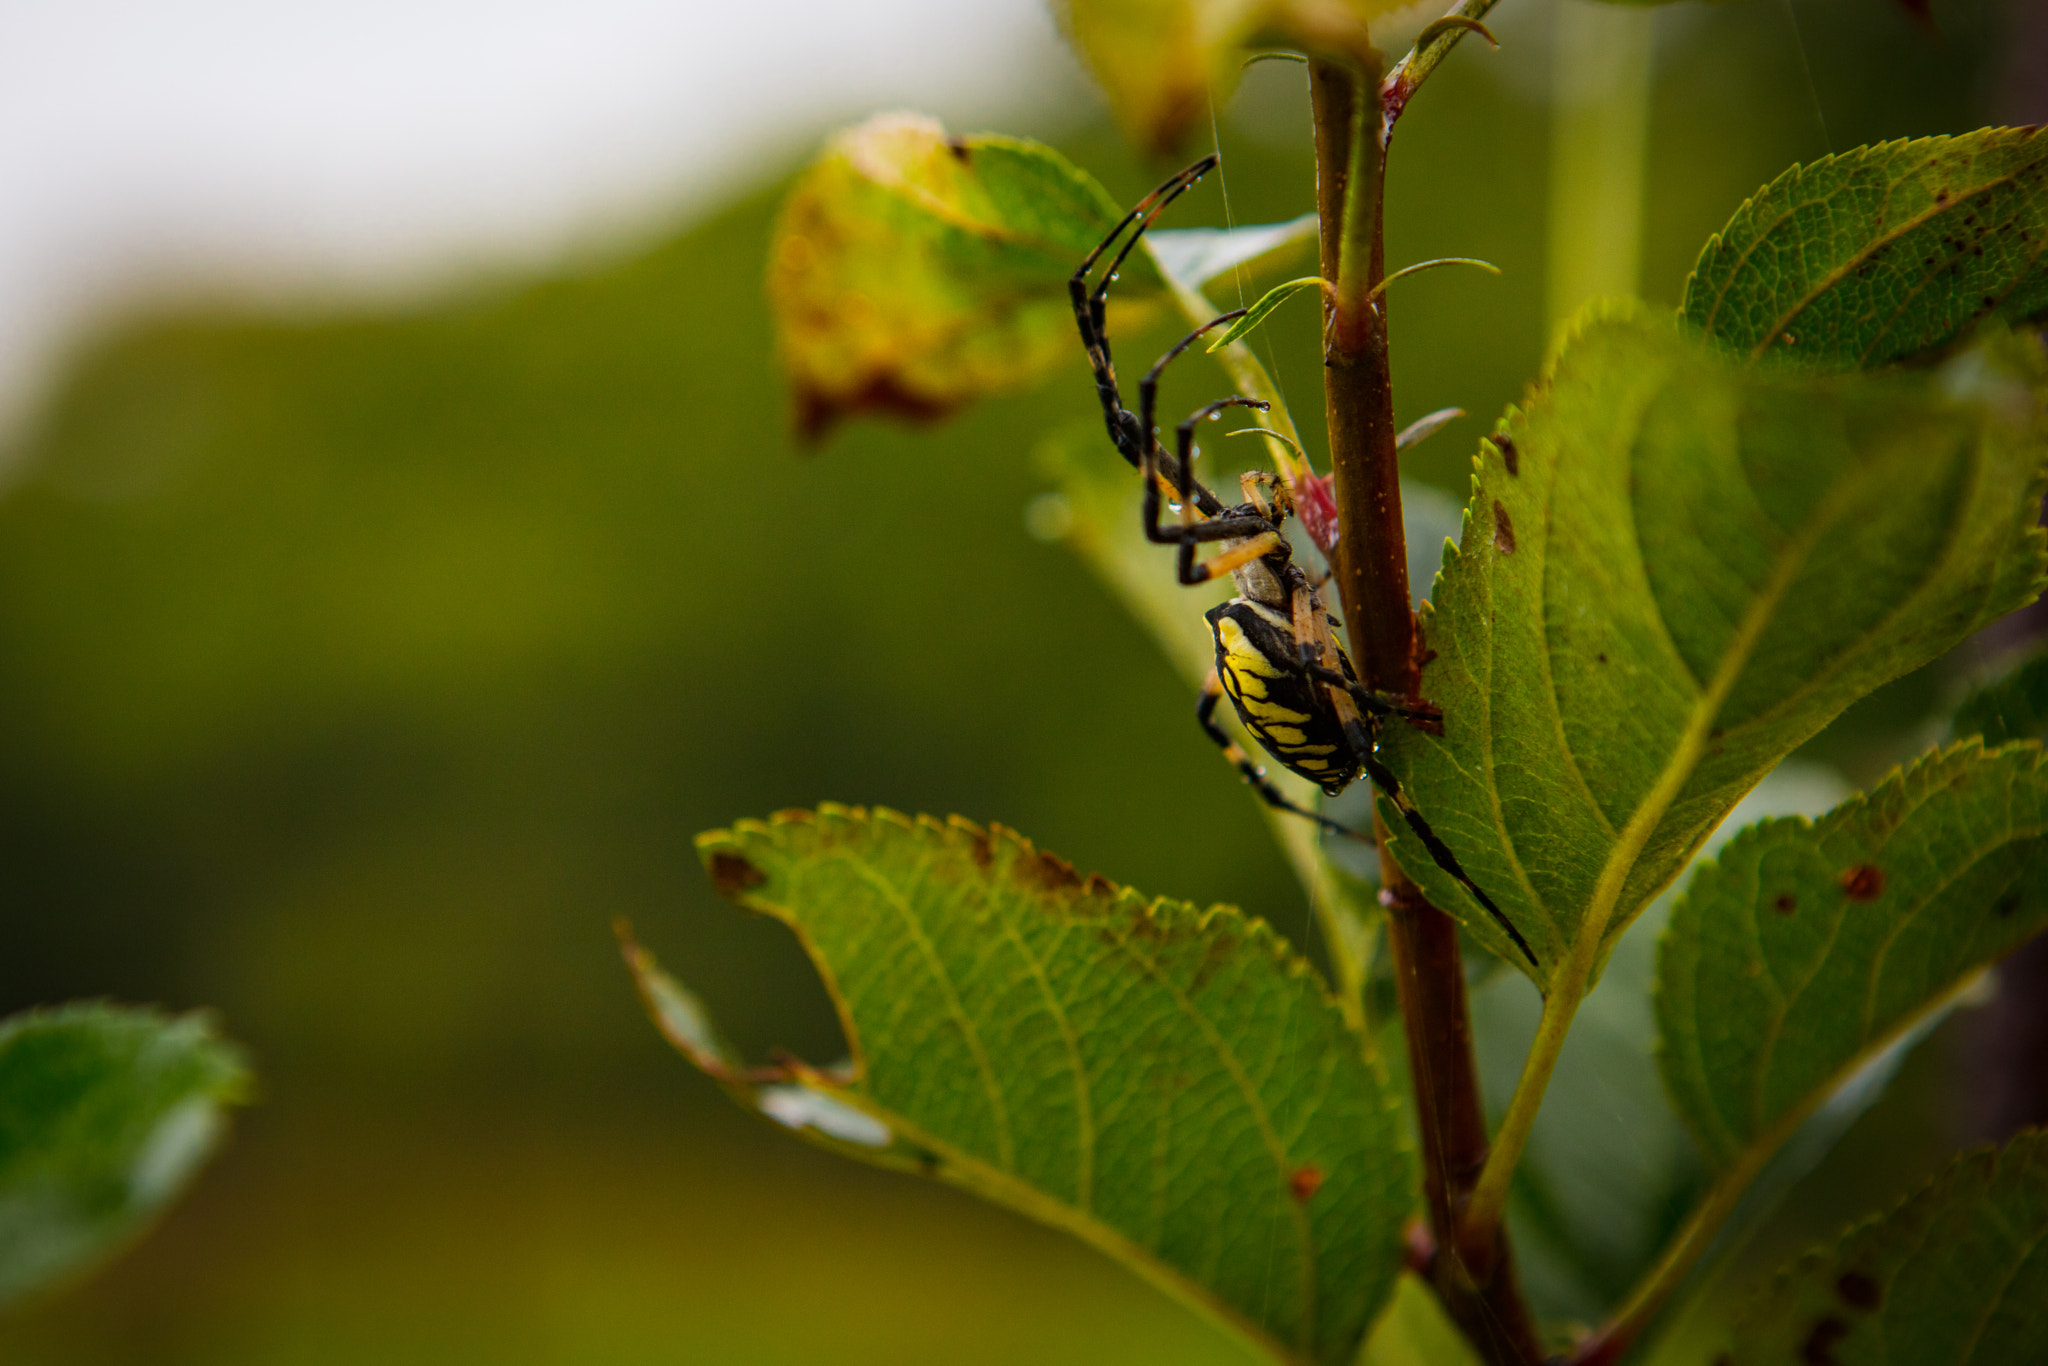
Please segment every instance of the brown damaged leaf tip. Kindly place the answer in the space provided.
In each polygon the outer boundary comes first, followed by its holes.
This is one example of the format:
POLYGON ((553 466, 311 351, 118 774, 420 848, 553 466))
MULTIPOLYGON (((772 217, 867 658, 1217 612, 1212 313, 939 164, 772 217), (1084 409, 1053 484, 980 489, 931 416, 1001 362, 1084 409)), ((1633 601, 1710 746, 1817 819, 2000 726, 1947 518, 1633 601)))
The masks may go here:
POLYGON ((1048 891, 1058 892, 1083 887, 1084 881, 1072 865, 1054 855, 1039 850, 1032 858, 1020 861, 1016 869, 1020 880, 1048 891))
POLYGON ((867 414, 883 414, 926 426, 957 410, 958 404, 939 401, 906 389, 891 376, 876 376, 859 388, 845 393, 830 393, 808 387, 795 393, 794 423, 799 441, 808 449, 821 445, 845 418, 867 414))
POLYGON ((1501 503, 1495 500, 1493 508, 1495 526, 1493 540, 1497 549, 1504 555, 1513 555, 1516 550, 1515 536, 1509 515, 1501 503))
POLYGON ((746 891, 764 884, 768 879, 767 875, 742 855, 722 849, 713 852, 708 863, 708 871, 715 887, 721 895, 730 898, 736 897, 746 891))

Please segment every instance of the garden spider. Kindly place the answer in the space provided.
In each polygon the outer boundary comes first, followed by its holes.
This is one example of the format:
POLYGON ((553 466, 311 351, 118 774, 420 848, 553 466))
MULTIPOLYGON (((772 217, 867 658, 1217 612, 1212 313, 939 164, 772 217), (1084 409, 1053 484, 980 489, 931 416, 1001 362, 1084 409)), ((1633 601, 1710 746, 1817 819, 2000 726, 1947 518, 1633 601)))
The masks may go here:
POLYGON ((1143 480, 1142 526, 1149 542, 1177 547, 1177 579, 1189 587, 1231 574, 1239 595, 1207 612, 1217 657, 1197 706, 1198 723, 1266 803, 1337 834, 1371 843, 1371 838, 1296 804, 1275 786, 1215 720, 1218 701, 1228 695, 1244 728, 1282 765, 1335 797, 1363 774, 1392 801, 1437 865, 1463 885, 1535 966, 1528 943, 1410 802, 1397 779, 1375 754, 1379 728, 1390 715, 1427 724, 1441 719, 1435 707, 1403 701, 1362 686, 1335 635, 1315 582, 1296 564, 1282 528, 1294 505, 1287 483, 1261 471, 1240 477, 1244 503, 1228 507, 1192 476, 1195 427, 1231 407, 1268 410, 1265 401, 1235 395, 1205 404, 1177 426, 1174 452, 1162 449, 1154 422, 1158 381, 1165 368, 1203 335, 1244 315, 1243 308, 1224 313, 1180 339, 1139 381, 1139 413, 1124 409, 1104 323, 1108 288, 1154 218, 1219 162, 1211 154, 1170 178, 1126 214, 1069 279, 1071 299, 1112 442, 1143 480), (1179 508, 1178 524, 1161 525, 1162 494, 1171 492, 1179 508), (1132 228, 1092 290, 1088 282, 1097 262, 1132 228), (1220 554, 1198 561, 1198 545, 1219 542, 1220 554))

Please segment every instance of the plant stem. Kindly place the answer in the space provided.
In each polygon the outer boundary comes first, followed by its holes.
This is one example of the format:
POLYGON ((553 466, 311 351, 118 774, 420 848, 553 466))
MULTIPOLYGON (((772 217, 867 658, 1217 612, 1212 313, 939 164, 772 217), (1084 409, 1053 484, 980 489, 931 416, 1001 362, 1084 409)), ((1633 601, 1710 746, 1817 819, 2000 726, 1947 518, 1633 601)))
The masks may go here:
MULTIPOLYGON (((1384 300, 1374 289, 1384 276, 1382 225, 1384 170, 1380 73, 1376 55, 1367 70, 1330 60, 1311 61, 1323 278, 1337 283, 1326 303, 1325 383, 1334 492, 1341 534, 1333 566, 1355 661, 1366 686, 1413 697, 1419 684, 1401 512, 1384 300)), ((1387 853, 1387 831, 1377 822, 1388 933, 1414 1083, 1427 1201, 1439 1251, 1433 1266, 1438 1291, 1453 1319, 1494 1366, 1521 1366, 1542 1356, 1503 1241, 1479 1276, 1458 1257, 1456 1237, 1469 1184, 1485 1163, 1487 1145, 1455 922, 1428 902, 1387 853)))

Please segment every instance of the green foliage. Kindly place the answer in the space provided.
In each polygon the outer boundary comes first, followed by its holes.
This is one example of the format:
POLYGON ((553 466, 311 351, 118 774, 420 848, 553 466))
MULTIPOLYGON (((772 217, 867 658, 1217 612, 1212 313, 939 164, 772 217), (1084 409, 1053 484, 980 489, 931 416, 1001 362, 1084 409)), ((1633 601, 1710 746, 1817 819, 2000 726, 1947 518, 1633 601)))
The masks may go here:
MULTIPOLYGON (((1030 140, 985 134, 951 138, 934 119, 887 113, 840 133, 790 190, 769 248, 768 293, 777 325, 777 352, 794 389, 799 431, 816 438, 848 414, 883 413, 926 419, 1027 383, 1073 358, 1075 330, 1067 283, 1076 266, 1121 214, 1097 181, 1052 149, 1030 140)), ((1316 217, 1312 214, 1279 224, 1155 233, 1126 265, 1111 311, 1120 322, 1142 314, 1162 291, 1153 262, 1190 290, 1225 272, 1284 258, 1315 237, 1316 217)))
POLYGON ((1813 823, 1797 818, 1767 822, 1744 831, 1694 877, 1662 942, 1657 989, 1660 1059, 1667 1084, 1696 1140, 1714 1165, 1729 1166, 1751 1145, 1777 1142, 1846 1076, 1956 992, 1969 977, 2048 925, 2048 775, 2037 743, 1989 751, 1967 742, 1924 759, 1813 823))
POLYGON ((1949 346, 1986 318, 2018 323, 2048 314, 2048 132, 1993 127, 1960 136, 1904 140, 1855 150, 1790 170, 1752 198, 1706 246, 1686 288, 1683 316, 1710 335, 1753 356, 1774 351, 1838 370, 1909 360, 1949 346))
POLYGON ((201 1016, 166 1017, 150 1011, 85 1004, 22 1013, 0 1022, 0 1306, 8 1305, 106 1255, 146 1225, 178 1192, 209 1153, 222 1128, 225 1107, 241 1098, 248 1081, 240 1060, 201 1016))
POLYGON ((1995 747, 2016 739, 2041 738, 2048 730, 2048 651, 2038 651, 1997 679, 1972 691, 1957 708, 1951 724, 1951 738, 1982 737, 1986 747, 1995 747))
POLYGON ((2048 1257, 2041 1252, 2048 1235, 2048 1136, 2036 1131, 2018 1137, 2001 1150, 1985 1150, 1964 1157, 1898 1208, 1849 1232, 1837 1245, 1804 1258, 1781 1274, 1769 1294, 1744 1313, 1728 1366, 1802 1362, 1849 1366, 1950 1362, 1990 1365, 2048 1360, 2048 1257))
POLYGON ((687 997, 643 972, 658 1018, 689 1055, 749 1103, 856 1155, 952 1182, 1082 1236, 1294 1360, 1348 1362, 1392 1289, 1414 1173, 1399 1138, 1395 1094, 1311 969, 1264 924, 1223 906, 1203 911, 1086 877, 1006 830, 829 807, 701 836, 698 846, 715 885, 736 903, 790 924, 833 993, 852 1057, 844 1068, 746 1071, 733 1060, 687 997))
MULTIPOLYGON (((1861 148, 1785 175, 1752 198, 1700 256, 1679 318, 1608 304, 1572 327, 1543 377, 1481 447, 1463 523, 1417 621, 1421 693, 1442 715, 1381 724, 1380 756, 1401 781, 1378 794, 1382 837, 1427 898, 1527 976, 1482 988, 1479 1018, 1498 1036, 1519 1011, 1530 1045, 1483 1162, 1449 1110, 1476 1107, 1452 1049, 1416 1048, 1417 1127, 1481 1171, 1438 1171, 1429 1195, 1441 1306, 1495 1363, 1536 1352, 1492 1238, 1510 1205, 1540 1304, 1554 1315, 1613 1315, 1571 1358, 1608 1361, 1628 1347, 1732 1218, 1795 1129, 1816 1152, 1881 1083, 1884 1066, 1986 966, 2043 927, 2048 788, 2037 745, 1962 744, 1824 814, 1745 830, 1674 900, 1653 975, 1649 938, 1631 940, 1597 1005, 1581 1011, 1630 926, 1678 881, 1746 795, 1855 701, 1934 660, 2040 592, 2048 357, 2014 327, 2048 314, 2048 142, 2025 130, 1861 148), (1617 1125, 1613 1143, 1538 1122, 1553 1079, 1559 1102, 1617 1125), (1443 843, 1423 857, 1403 815, 1419 812, 1443 843), (1500 911, 1445 868, 1452 854, 1500 911)), ((1297 1361, 1347 1360, 1392 1292, 1397 1225, 1416 1197, 1374 1062, 1376 919, 1354 874, 1305 822, 1271 818, 1318 916, 1335 999, 1253 919, 1141 897, 1048 858, 1006 831, 828 808, 703 837, 711 877, 730 898, 792 926, 833 994, 853 1057, 843 1068, 743 1066, 693 997, 629 945, 645 996, 671 1039, 742 1102, 850 1156, 951 1181, 1080 1234, 1297 1361)), ((1442 417, 1391 433, 1383 329, 1359 321, 1393 279, 1461 256, 1382 275, 1380 134, 1491 0, 1465 0, 1390 71, 1362 46, 1377 0, 1070 0, 1068 30, 1140 141, 1169 147, 1228 86, 1255 43, 1300 47, 1316 60, 1319 171, 1346 221, 1162 234, 1112 301, 1119 344, 1138 305, 1168 302, 1195 328, 1218 320, 1205 280, 1323 233, 1323 272, 1271 287, 1210 338, 1225 373, 1273 459, 1268 483, 1342 572, 1348 610, 1399 622, 1350 572, 1380 534, 1335 535, 1339 492, 1442 417), (1334 484, 1318 477, 1279 387, 1243 341, 1307 291, 1323 297, 1325 372, 1362 387, 1331 431, 1334 484), (1351 97, 1381 75, 1383 104, 1351 97)), ((872 327, 873 269, 813 255, 809 312, 776 295, 784 330, 820 354, 876 354, 944 398, 901 403, 895 377, 857 391, 932 412, 1035 375, 1070 338, 1058 286, 1116 213, 1085 175, 1037 148, 944 135, 901 117, 850 134, 833 156, 877 137, 905 190, 879 211, 851 193, 838 206, 891 270, 906 265, 903 325, 872 327), (982 327, 1004 362, 974 365, 948 330, 982 327), (1015 239, 1041 260, 987 271, 981 257, 1015 239), (931 250, 967 223, 973 250, 931 250)), ((1187 593, 1134 524, 1132 479, 1093 435, 1043 442, 1039 463, 1061 489, 1033 506, 1033 530, 1074 547, 1189 677, 1207 674, 1214 645, 1196 614, 1226 586, 1187 593)), ((1402 1021, 1417 1040, 1460 1035, 1457 958, 1436 944, 1395 964, 1402 1021)), ((2039 729, 2043 679, 2026 669, 1963 705, 1955 725, 1996 739, 2039 729)), ((1367 1359, 1438 1353, 1403 1281, 1367 1359)), ((791 201, 806 210, 838 193, 829 156, 791 201)), ((1233 470, 1215 439, 1199 467, 1219 492, 1233 470)), ((1312 807, 1316 794, 1282 777, 1269 799, 1312 807)), ((797 254, 830 233, 786 232, 797 254)))
POLYGON ((1311 276, 1285 282, 1270 289, 1250 306, 1242 316, 1210 341, 1206 349, 1213 352, 1246 336, 1260 325, 1287 299, 1304 290, 1316 290, 1320 293, 1327 283, 1319 276, 1311 276))
MULTIPOLYGON (((1726 361, 1658 318, 1626 314, 1590 320, 1565 346, 1541 389, 1483 449, 1461 546, 1448 560, 1421 621, 1430 651, 1423 692, 1444 711, 1444 736, 1391 726, 1385 748, 1416 803, 1537 951, 1539 985, 1549 986, 1569 957, 1598 959, 1743 795, 1783 757, 1858 697, 1942 653, 1973 630, 2034 597, 2042 570, 2042 536, 2035 526, 2041 439, 2028 392, 2041 362, 2022 346, 1992 346, 1962 359, 1949 377, 1810 379, 1726 361)), ((1496 952, 1520 962, 1510 943, 1454 881, 1396 837, 1403 868, 1496 952)))

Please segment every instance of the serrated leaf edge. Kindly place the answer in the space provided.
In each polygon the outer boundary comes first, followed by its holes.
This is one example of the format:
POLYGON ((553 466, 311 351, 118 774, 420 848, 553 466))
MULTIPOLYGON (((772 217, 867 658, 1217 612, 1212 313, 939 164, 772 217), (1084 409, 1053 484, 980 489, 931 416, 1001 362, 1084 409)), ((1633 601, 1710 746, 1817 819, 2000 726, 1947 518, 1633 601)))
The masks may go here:
MULTIPOLYGON (((1659 1026, 1655 1050, 1660 1073, 1671 1090, 1670 1040, 1663 1026, 1665 1000, 1674 986, 1664 968, 1664 955, 1692 910, 1699 889, 1712 885, 1724 865, 1780 831, 1817 832, 1820 839, 1860 818, 1888 786, 1908 784, 1922 770, 1969 759, 1973 755, 1986 764, 2031 753, 2034 761, 2027 771, 2037 773, 2048 767, 2048 756, 2039 741, 2027 740, 1996 747, 1984 747, 1980 737, 1971 736, 1893 767, 1878 782, 1817 817, 1794 815, 1764 819, 1742 829, 1711 859, 1700 860, 1692 881, 1674 909, 1660 942, 1658 968, 1653 980, 1652 1009, 1659 1026)), ((1874 1037, 1793 1107, 1756 1128, 1755 1136, 1747 1139, 1735 1134, 1693 1135, 1705 1154, 1728 1170, 1744 1163, 1750 1149, 1775 1150, 1812 1112, 1862 1068, 1931 1017, 1950 1008, 1958 996, 1968 991, 1982 970, 1980 966, 1900 1020, 1894 1027, 1874 1037)), ((1688 1080, 1706 1075, 1704 1061, 1694 1058, 1688 1061, 1688 1080)), ((1674 1095, 1671 1099, 1683 1118, 1691 1113, 1674 1095)))
MULTIPOLYGON (((1077 1206, 1061 1202, 848 1089, 867 1075, 859 1031, 832 972, 793 913, 751 890, 768 879, 744 854, 762 844, 784 853, 799 853, 790 836, 849 828, 868 838, 885 830, 949 852, 967 852, 985 866, 995 866, 998 845, 1041 879, 1040 891, 1101 901, 1104 911, 1139 915, 1170 933, 1205 934, 1222 921, 1247 951, 1265 953, 1287 981, 1303 985, 1352 1033, 1348 1015, 1320 972, 1264 920, 1221 902, 1204 908, 1170 897, 1149 897, 1094 873, 1083 877, 1068 862, 1038 848, 1026 836, 999 824, 982 825, 961 817, 910 816, 889 808, 825 803, 812 810, 790 809, 698 834, 694 844, 719 893, 738 907, 776 919, 790 928, 826 988, 849 1049, 850 1065, 830 1074, 790 1061, 784 1069, 877 1120, 937 1162, 882 1161, 882 1165, 917 1171, 1003 1203, 1049 1226, 1064 1230, 1130 1266, 1149 1281, 1283 1362, 1313 1363, 1312 1351, 1290 1348, 1189 1277, 1077 1206)), ((705 1067, 694 1048, 680 1047, 685 1055, 746 1106, 759 1112, 744 1075, 705 1067)), ((804 1128, 798 1135, 830 1150, 874 1161, 875 1155, 804 1128)), ((652 959, 625 935, 629 964, 653 968, 652 959)), ((1360 1049, 1367 1068, 1381 1071, 1372 1049, 1360 1049)), ((1303 1326, 1312 1339, 1316 1315, 1312 1303, 1303 1326)), ((1385 1305, 1377 1305, 1367 1316, 1367 1330, 1385 1305)), ((1304 1276, 1305 1291, 1313 1298, 1315 1279, 1304 1276)), ((1390 1096, 1389 1109, 1399 1110, 1399 1098, 1390 1096)))
MULTIPOLYGON (((1971 133, 1900 139, 1864 146, 1789 167, 1741 203, 1723 227, 1708 236, 1682 289, 1679 315, 1708 336, 1713 336, 1713 321, 1733 284, 1752 254, 1785 216, 1754 233, 1754 239, 1733 266, 1703 318, 1696 321, 1690 317, 1692 294, 1706 263, 1733 233, 1761 212, 1762 201, 1782 190, 1788 193, 1806 176, 1834 170, 1855 171, 1863 163, 1920 145, 1933 155, 1939 148, 1988 134, 2004 135, 2001 141, 2024 142, 2048 135, 2040 126, 1981 129, 1971 133)), ((1749 352, 1753 359, 1766 354, 1791 320, 1877 250, 1981 193, 2005 182, 2001 179, 1946 201, 1887 232, 1886 236, 1866 245, 1853 259, 1832 271, 1823 281, 1812 286, 1749 352)), ((2048 235, 2044 235, 2042 247, 2034 252, 2037 260, 2048 247, 2048 235)), ((1986 137, 1983 142, 1990 146, 1995 139, 1986 137)))

